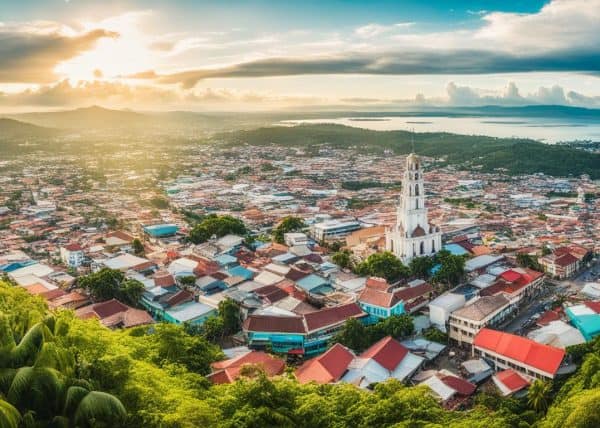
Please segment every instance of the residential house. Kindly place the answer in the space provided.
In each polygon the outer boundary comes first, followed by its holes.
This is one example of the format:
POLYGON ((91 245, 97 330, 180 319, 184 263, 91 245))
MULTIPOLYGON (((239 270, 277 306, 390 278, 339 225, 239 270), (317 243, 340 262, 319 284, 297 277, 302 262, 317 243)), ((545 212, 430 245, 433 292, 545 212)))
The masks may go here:
POLYGON ((285 366, 285 362, 281 359, 260 351, 250 351, 234 357, 221 361, 216 362, 211 364, 212 373, 206 377, 214 384, 219 384, 232 383, 242 375, 244 368, 259 367, 267 376, 272 377, 283 373, 285 366))
POLYGON ((84 255, 83 248, 77 243, 72 243, 60 248, 60 255, 61 259, 65 265, 72 268, 76 268, 82 265, 84 259, 84 255))
POLYGON ((321 353, 327 349, 328 343, 331 339, 343 326, 348 318, 364 318, 366 315, 357 304, 353 303, 324 309, 296 316, 251 315, 244 321, 243 330, 248 340, 249 347, 256 349, 270 349, 274 352, 307 355, 315 355, 321 353))

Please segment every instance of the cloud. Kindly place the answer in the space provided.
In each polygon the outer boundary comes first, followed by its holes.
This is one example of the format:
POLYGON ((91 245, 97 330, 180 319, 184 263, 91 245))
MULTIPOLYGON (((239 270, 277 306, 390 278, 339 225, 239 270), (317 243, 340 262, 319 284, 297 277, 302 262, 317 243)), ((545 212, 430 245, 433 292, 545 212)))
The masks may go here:
POLYGON ((564 88, 558 85, 554 85, 551 87, 540 87, 535 91, 526 95, 522 95, 514 82, 509 82, 503 91, 493 94, 489 94, 490 90, 486 91, 468 86, 460 86, 451 81, 446 88, 446 93, 447 97, 443 104, 454 106, 470 106, 493 105, 509 106, 532 105, 565 105, 583 107, 596 108, 600 107, 600 97, 594 96, 588 96, 572 91, 566 92, 564 88))
POLYGON ((75 57, 93 48, 98 40, 105 38, 115 38, 119 34, 103 29, 95 29, 85 32, 78 33, 57 23, 40 22, 27 24, 0 26, 0 83, 45 83, 55 81, 54 68, 62 62, 75 57))
POLYGON ((390 25, 383 25, 375 23, 371 23, 357 28, 355 32, 356 35, 361 38, 371 38, 379 36, 383 34, 388 33, 395 31, 399 29, 411 27, 416 23, 412 22, 403 22, 390 25))
POLYGON ((574 51, 570 50, 536 55, 523 54, 519 55, 501 52, 461 50, 457 51, 402 51, 377 54, 350 53, 334 56, 324 56, 308 58, 269 58, 232 65, 227 67, 199 69, 161 75, 153 70, 135 74, 128 77, 140 79, 153 79, 160 83, 169 84, 181 84, 186 88, 191 88, 203 79, 219 78, 261 77, 328 74, 410 75, 419 74, 478 74, 534 72, 546 71, 561 72, 572 71, 600 73, 600 49, 584 51, 574 51))
POLYGON ((207 88, 200 90, 184 90, 177 88, 167 88, 148 85, 140 85, 132 86, 114 81, 97 80, 72 83, 66 79, 54 84, 43 85, 35 89, 28 89, 15 93, 0 93, 0 106, 6 107, 12 110, 30 108, 78 107, 99 104, 115 108, 140 108, 147 109, 149 105, 155 106, 160 105, 162 109, 173 108, 188 108, 226 106, 238 106, 251 109, 263 105, 267 107, 276 107, 296 105, 310 105, 327 103, 326 99, 311 96, 277 95, 245 91, 238 91, 222 88, 207 88))

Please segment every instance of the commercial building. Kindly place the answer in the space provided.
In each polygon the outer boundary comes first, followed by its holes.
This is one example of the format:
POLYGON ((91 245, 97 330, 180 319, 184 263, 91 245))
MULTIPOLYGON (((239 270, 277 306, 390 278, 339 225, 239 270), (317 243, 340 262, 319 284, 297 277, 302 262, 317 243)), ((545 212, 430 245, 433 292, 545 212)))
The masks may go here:
POLYGON ((504 295, 497 295, 482 297, 470 304, 453 312, 449 318, 449 338, 461 344, 471 344, 475 336, 482 328, 490 326, 496 326, 505 320, 513 311, 515 307, 511 303, 504 295))
POLYGON ((339 239, 343 238, 352 232, 361 228, 361 223, 355 220, 349 219, 347 220, 331 220, 313 224, 310 229, 311 236, 318 242, 323 241, 339 239))

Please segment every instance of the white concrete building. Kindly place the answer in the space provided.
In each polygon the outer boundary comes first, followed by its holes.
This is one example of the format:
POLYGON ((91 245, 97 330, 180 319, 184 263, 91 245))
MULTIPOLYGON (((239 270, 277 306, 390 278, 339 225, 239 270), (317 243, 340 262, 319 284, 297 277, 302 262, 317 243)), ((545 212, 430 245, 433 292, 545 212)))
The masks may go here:
POLYGON ((81 266, 84 260, 84 253, 82 248, 79 244, 75 243, 70 244, 60 248, 60 253, 61 259, 66 266, 74 268, 81 266))
POLYGON ((397 208, 397 216, 396 225, 386 230, 385 236, 386 240, 386 249, 392 252, 406 264, 414 257, 434 254, 441 249, 442 241, 442 234, 440 228, 428 222, 428 211, 425 205, 425 198, 424 181, 419 159, 415 154, 411 154, 407 158, 399 204, 397 208))

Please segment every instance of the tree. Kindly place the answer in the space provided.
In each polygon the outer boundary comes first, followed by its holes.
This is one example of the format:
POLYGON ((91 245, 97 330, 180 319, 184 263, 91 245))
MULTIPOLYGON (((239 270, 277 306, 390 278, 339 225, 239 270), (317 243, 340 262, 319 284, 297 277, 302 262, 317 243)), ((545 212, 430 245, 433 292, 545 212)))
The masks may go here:
POLYGON ((0 330, 3 334, 0 352, 0 397, 6 397, 6 401, 0 399, 0 426, 16 426, 22 415, 26 425, 45 426, 69 426, 86 427, 111 425, 120 426, 126 416, 126 410, 120 401, 112 395, 99 391, 92 391, 87 382, 74 378, 75 368, 75 359, 71 352, 63 346, 60 338, 68 333, 67 325, 53 317, 48 317, 32 326, 17 343, 13 336, 19 336, 18 332, 13 331, 6 316, 1 316, 0 321, 0 330))
POLYGON ((409 269, 395 256, 391 252, 376 253, 371 255, 366 259, 355 267, 355 272, 360 275, 381 277, 384 278, 390 282, 394 282, 401 279, 406 278, 410 275, 409 269))
POLYGON ((435 282, 444 284, 449 287, 458 285, 464 276, 465 272, 465 258, 462 256, 454 255, 445 249, 437 253, 435 257, 435 261, 440 264, 440 268, 434 274, 433 279, 435 282))
POLYGON ((343 269, 350 268, 352 264, 351 253, 349 250, 343 250, 338 252, 337 252, 332 255, 332 261, 343 269))
POLYGON ((528 390, 527 397, 527 401, 531 408, 537 412, 545 412, 549 405, 551 400, 552 385, 550 382, 546 382, 539 379, 536 379, 530 386, 528 390))
POLYGON ((304 229, 306 226, 302 218, 293 216, 288 216, 283 218, 273 231, 273 237, 276 242, 283 244, 284 242, 284 233, 298 232, 304 229))
POLYGON ((221 237, 230 234, 234 234, 243 236, 247 234, 247 229, 242 221, 234 217, 227 215, 220 216, 214 215, 208 215, 191 229, 188 238, 193 244, 198 244, 208 241, 212 236, 221 237))
POLYGON ((519 266, 532 269, 538 271, 543 271, 543 269, 538 262, 537 258, 533 256, 523 253, 518 253, 516 257, 517 262, 519 266))
POLYGON ((241 321, 240 308, 239 304, 235 301, 229 298, 220 301, 218 307, 219 315, 223 321, 223 331, 224 335, 231 335, 236 333, 240 330, 241 326, 241 321))
POLYGON ((135 238, 132 242, 132 247, 136 255, 143 255, 145 250, 143 244, 139 238, 135 238))
POLYGON ((154 207, 161 210, 166 209, 169 207, 169 201, 163 197, 154 197, 150 199, 150 204, 154 207))
POLYGON ((123 273, 117 270, 106 268, 101 269, 101 270, 79 278, 78 282, 80 286, 88 291, 95 300, 102 301, 109 300, 114 298, 126 304, 133 306, 137 306, 140 298, 145 289, 142 283, 133 279, 126 279, 123 273))
POLYGON ((359 352, 367 348, 369 344, 369 339, 366 326, 361 321, 354 318, 350 318, 345 323, 343 327, 334 338, 333 341, 341 344, 357 352, 359 352))
POLYGON ((411 260, 409 264, 409 267, 412 275, 419 278, 428 278, 430 273, 431 268, 435 265, 432 257, 427 256, 423 256, 421 257, 416 257, 411 260))

